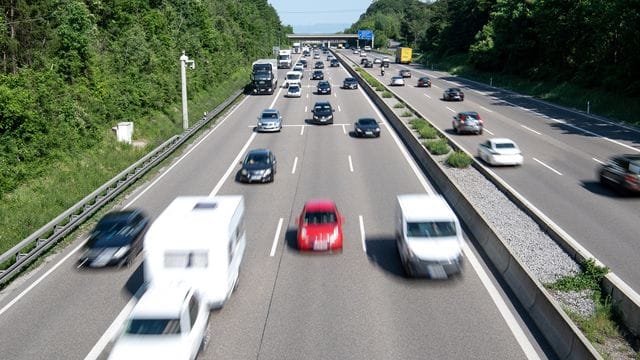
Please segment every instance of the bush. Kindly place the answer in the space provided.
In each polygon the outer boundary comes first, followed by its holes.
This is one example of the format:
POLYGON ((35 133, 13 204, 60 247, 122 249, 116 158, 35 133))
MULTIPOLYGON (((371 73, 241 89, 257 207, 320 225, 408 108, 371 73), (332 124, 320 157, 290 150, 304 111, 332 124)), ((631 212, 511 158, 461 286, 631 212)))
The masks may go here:
POLYGON ((394 108, 405 108, 406 106, 401 102, 397 103, 394 106, 394 108))
POLYGON ((456 151, 448 157, 446 161, 447 164, 453 167, 458 168, 465 168, 469 166, 472 162, 472 158, 464 152, 460 151, 456 151))
POLYGON ((413 115, 413 113, 407 110, 405 110, 401 115, 401 117, 409 117, 413 115))
POLYGON ((383 98, 391 98, 393 95, 388 91, 384 91, 382 95, 383 98))
POLYGON ((427 125, 419 129, 418 130, 420 137, 426 139, 437 139, 439 136, 438 131, 430 125, 428 123, 427 125))
POLYGON ((423 143, 425 146, 429 151, 431 153, 435 155, 442 155, 446 154, 450 151, 450 147, 445 139, 438 139, 438 140, 426 142, 423 143))
POLYGON ((419 118, 415 118, 410 121, 409 122, 413 129, 419 130, 426 126, 428 126, 428 124, 426 121, 426 120, 419 118))

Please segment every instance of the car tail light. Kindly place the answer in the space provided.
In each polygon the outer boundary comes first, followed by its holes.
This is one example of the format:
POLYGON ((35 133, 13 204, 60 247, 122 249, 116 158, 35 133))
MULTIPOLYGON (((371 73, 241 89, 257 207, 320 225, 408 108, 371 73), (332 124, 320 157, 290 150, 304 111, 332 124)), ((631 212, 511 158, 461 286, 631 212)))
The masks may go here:
POLYGON ((634 175, 625 175, 624 180, 625 182, 636 186, 640 185, 640 179, 638 176, 634 175))

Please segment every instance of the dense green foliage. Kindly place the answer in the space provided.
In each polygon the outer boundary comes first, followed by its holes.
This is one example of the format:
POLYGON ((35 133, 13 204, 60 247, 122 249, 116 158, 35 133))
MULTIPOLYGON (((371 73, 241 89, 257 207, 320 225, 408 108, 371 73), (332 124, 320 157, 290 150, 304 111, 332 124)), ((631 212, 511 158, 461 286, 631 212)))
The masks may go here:
POLYGON ((443 155, 449 153, 451 149, 447 142, 447 140, 441 138, 441 139, 423 142, 423 145, 428 149, 431 154, 438 155, 443 155))
POLYGON ((570 82, 588 89, 602 89, 637 98, 640 94, 640 68, 636 64, 636 59, 640 57, 640 37, 637 32, 640 21, 640 2, 633 0, 440 0, 429 2, 422 2, 415 0, 377 0, 371 4, 364 14, 345 32, 353 32, 359 29, 375 29, 375 46, 386 47, 388 38, 398 41, 404 46, 410 46, 423 54, 423 61, 433 62, 448 56, 459 54, 468 55, 469 63, 476 71, 487 71, 555 82, 570 82))
POLYGON ((447 158, 446 163, 452 167, 459 168, 465 168, 469 166, 473 161, 473 159, 466 153, 462 151, 455 151, 447 158))
MULTIPOLYGON (((188 0, 12 0, 3 2, 0 20, 0 49, 2 53, 0 71, 0 197, 28 181, 44 175, 54 164, 113 140, 109 130, 119 121, 135 121, 135 137, 153 146, 181 129, 181 120, 174 109, 180 106, 180 76, 178 59, 183 49, 196 63, 196 69, 188 72, 189 98, 212 91, 232 78, 248 74, 248 66, 253 59, 270 55, 272 44, 285 40, 285 33, 292 30, 282 27, 275 11, 266 0, 222 0, 210 1, 188 0)), ((199 114, 191 111, 192 118, 199 118, 199 114)))

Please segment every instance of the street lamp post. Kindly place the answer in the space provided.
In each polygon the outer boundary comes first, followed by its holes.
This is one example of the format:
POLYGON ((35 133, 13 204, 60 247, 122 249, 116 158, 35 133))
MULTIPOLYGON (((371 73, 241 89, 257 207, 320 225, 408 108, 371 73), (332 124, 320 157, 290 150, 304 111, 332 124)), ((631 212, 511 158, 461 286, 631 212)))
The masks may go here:
POLYGON ((181 74, 182 96, 182 101, 183 129, 185 130, 189 128, 188 121, 187 94, 186 73, 186 66, 188 65, 191 69, 195 69, 195 64, 194 60, 190 60, 185 54, 183 50, 182 55, 179 59, 181 64, 181 74))

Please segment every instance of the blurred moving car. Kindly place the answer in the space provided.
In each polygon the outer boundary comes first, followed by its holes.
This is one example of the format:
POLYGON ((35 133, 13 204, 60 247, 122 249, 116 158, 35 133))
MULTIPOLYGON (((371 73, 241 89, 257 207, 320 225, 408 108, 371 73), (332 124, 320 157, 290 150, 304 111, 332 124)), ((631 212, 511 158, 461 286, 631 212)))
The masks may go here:
POLYGON ((312 74, 312 80, 322 80, 324 79, 324 75, 322 70, 314 70, 312 74))
POLYGON ((427 276, 431 278, 442 279, 461 272, 463 263, 463 253, 462 248, 463 242, 461 226, 455 214, 444 199, 440 195, 424 194, 397 195, 396 212, 396 242, 402 265, 408 277, 427 276))
POLYGON ((356 79, 352 77, 348 77, 343 80, 343 88, 346 89, 358 89, 358 84, 357 79, 356 79))
POLYGON ((318 82, 317 87, 317 93, 320 94, 331 94, 331 85, 328 81, 324 80, 322 80, 318 82))
POLYGON ((85 250, 79 261, 80 265, 91 267, 97 267, 129 265, 134 262, 135 258, 141 251, 143 247, 143 237, 147 229, 150 222, 149 218, 139 209, 115 211, 106 214, 101 218, 91 233, 89 239, 85 245, 85 250))
POLYGON ((304 59, 300 59, 299 62, 300 63, 302 64, 304 68, 307 68, 308 64, 308 61, 307 60, 303 58, 304 59))
POLYGON ((390 63, 389 59, 385 58, 383 58, 382 62, 382 66, 386 68, 389 68, 390 64, 390 63))
POLYGON ((354 124, 354 134, 358 137, 380 137, 380 129, 379 125, 375 119, 371 118, 359 118, 354 124))
POLYGON ((164 285, 155 285, 146 290, 129 315, 122 333, 116 341, 109 355, 109 360, 128 359, 195 359, 204 345, 209 315, 209 310, 196 291, 183 284, 177 284, 172 286, 164 285))
POLYGON ((345 218, 339 212, 334 202, 330 200, 317 199, 307 201, 304 206, 298 221, 298 226, 297 239, 298 249, 302 251, 342 251, 343 245, 343 235, 342 226, 345 218))
POLYGON ((269 149, 255 149, 250 151, 249 151, 241 165, 241 169, 239 173, 239 181, 248 183, 255 182, 273 182, 276 172, 277 161, 275 156, 269 149))
POLYGON ((290 97, 292 98, 297 97, 301 97, 301 86, 299 85, 294 85, 296 84, 289 86, 288 90, 287 91, 286 97, 290 97))
POLYGON ((323 69, 324 67, 324 63, 321 61, 316 61, 314 67, 317 69, 323 69))
POLYGON ((401 71, 400 69, 399 75, 404 78, 411 78, 411 71, 407 69, 402 69, 401 71))
POLYGON ((602 165, 599 171, 599 180, 602 185, 609 186, 624 194, 632 194, 630 193, 640 194, 640 155, 636 154, 625 154, 612 157, 606 164, 602 165))
POLYGON ((523 165, 523 157, 520 150, 514 141, 506 138, 491 138, 483 143, 479 144, 477 152, 479 158, 491 165, 523 165))
POLYGON ((340 65, 339 61, 335 58, 330 61, 330 67, 339 67, 340 65))
POLYGON ((443 96, 443 100, 448 101, 453 101, 451 100, 460 101, 464 101, 464 94, 462 90, 458 88, 449 88, 444 91, 443 96))
POLYGON ((369 59, 365 57, 366 58, 361 58, 361 60, 360 64, 362 65, 366 63, 366 62, 370 62, 370 60, 369 59))
POLYGON ((320 54, 319 53, 315 53, 313 58, 316 59, 320 59, 320 54))
MULTIPOLYGON (((271 108, 263 110, 261 114, 257 117, 257 121, 256 130, 259 132, 266 132, 281 131, 282 127, 282 117, 278 110, 271 108)), ((287 96, 293 87, 297 87, 299 92, 300 86, 298 85, 290 85, 287 96)))
POLYGON ((373 63, 376 64, 381 64, 382 62, 382 60, 380 58, 376 57, 375 56, 373 63))
POLYGON ((420 77, 417 82, 417 86, 420 87, 431 87, 431 82, 430 78, 426 77, 420 77))
POLYGON ((474 133, 479 135, 483 133, 483 121, 478 113, 474 111, 464 111, 466 112, 461 112, 453 116, 452 126, 454 131, 459 134, 464 132, 469 133, 474 133))
POLYGON ((399 76, 394 76, 391 78, 390 85, 393 86, 404 86, 405 84, 403 77, 399 76))
POLYGON ((363 63, 364 68, 373 68, 373 62, 372 62, 367 59, 364 60, 368 60, 363 63))
POLYGON ((367 55, 368 54, 364 51, 361 51, 360 53, 360 57, 366 57, 367 55))
POLYGON ((316 102, 312 110, 313 116, 311 122, 318 124, 333 124, 333 114, 334 110, 331 105, 327 100, 323 102, 316 102))

